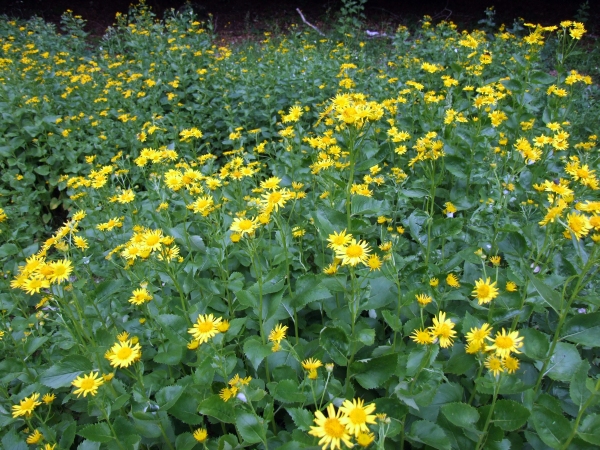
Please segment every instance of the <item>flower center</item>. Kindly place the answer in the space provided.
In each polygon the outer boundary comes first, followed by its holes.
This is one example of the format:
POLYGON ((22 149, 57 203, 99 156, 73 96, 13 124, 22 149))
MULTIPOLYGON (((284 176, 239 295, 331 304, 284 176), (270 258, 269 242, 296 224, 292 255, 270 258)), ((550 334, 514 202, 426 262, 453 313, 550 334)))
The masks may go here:
POLYGON ((80 388, 84 390, 89 390, 95 387, 95 383, 94 379, 90 378, 89 378, 82 380, 80 388))
POLYGON ((116 355, 118 359, 122 360, 126 360, 127 359, 131 356, 132 352, 132 350, 131 348, 126 346, 126 347, 121 348, 117 353, 116 355))
POLYGON ((337 418, 329 418, 324 422, 323 428, 327 436, 335 438, 341 438, 345 433, 345 428, 337 418))
POLYGON ((508 349, 512 347, 513 345, 513 341, 511 337, 507 336, 499 336, 495 339, 495 343, 496 347, 503 349, 508 349))
POLYGON ((151 235, 153 236, 149 236, 146 240, 146 245, 150 247, 152 247, 158 243, 160 241, 160 237, 155 235, 151 235))
POLYGON ((363 409, 359 408, 354 408, 348 415, 353 424, 361 424, 365 423, 367 418, 365 413, 363 409))
POLYGON ((489 296, 490 292, 489 286, 485 285, 483 285, 478 288, 478 297, 483 298, 485 298, 489 296))
POLYGON ((242 230, 247 230, 251 229, 252 225, 252 221, 248 219, 245 219, 239 222, 239 229, 242 230))
POLYGON ((272 203, 277 203, 281 200, 282 196, 281 193, 277 192, 273 192, 269 197, 269 202, 272 203))
POLYGON ((361 246, 356 244, 355 244, 348 246, 346 250, 346 255, 350 257, 359 257, 363 255, 363 250, 361 246))
POLYGON ((213 330, 214 328, 213 323, 209 321, 205 321, 198 324, 197 327, 198 331, 202 333, 207 333, 213 330))

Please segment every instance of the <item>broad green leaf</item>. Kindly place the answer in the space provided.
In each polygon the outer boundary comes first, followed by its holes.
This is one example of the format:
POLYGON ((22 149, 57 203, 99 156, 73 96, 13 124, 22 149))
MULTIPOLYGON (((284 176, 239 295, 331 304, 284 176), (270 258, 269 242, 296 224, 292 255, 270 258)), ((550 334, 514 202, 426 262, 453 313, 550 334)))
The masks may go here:
POLYGON ((37 337, 28 338, 28 339, 25 345, 25 354, 26 356, 30 356, 32 354, 40 347, 51 338, 48 336, 35 336, 37 337))
POLYGON ((198 401, 197 396, 188 394, 190 390, 188 387, 184 392, 169 410, 169 414, 175 417, 185 423, 191 425, 200 425, 203 421, 197 411, 199 402, 198 401))
POLYGON ((562 339, 575 343, 590 347, 600 347, 600 312, 594 312, 596 313, 584 314, 580 314, 573 316, 567 320, 562 329, 562 339))
POLYGON ((410 376, 414 376, 418 372, 420 368, 428 366, 435 360, 439 351, 439 347, 437 346, 431 348, 428 346, 419 346, 412 350, 409 355, 406 368, 407 372, 406 373, 410 376))
POLYGON ((559 412, 551 411, 544 407, 543 406, 535 405, 531 416, 535 429, 537 432, 540 439, 547 445, 553 448, 562 448, 566 442, 571 432, 571 426, 568 420, 559 412))
POLYGON ((236 413, 236 417, 235 424, 241 436, 246 443, 254 444, 263 441, 263 436, 265 433, 264 424, 259 422, 259 419, 254 414, 248 413, 242 410, 238 410, 236 413))
POLYGON ((389 354, 366 361, 362 361, 351 364, 351 373, 356 374, 355 378, 360 385, 366 389, 375 389, 383 386, 384 383, 394 374, 398 364, 398 354, 389 354))
POLYGON ((233 402, 225 402, 217 395, 212 395, 200 403, 198 409, 200 414, 210 416, 222 422, 229 423, 235 423, 235 410, 233 406, 233 402))
POLYGON ((395 332, 401 332, 402 330, 402 324, 401 320, 396 316, 398 315, 388 310, 383 310, 382 315, 385 321, 391 329, 395 332))
POLYGON ((449 403, 441 406, 441 412, 451 423, 462 428, 471 428, 479 419, 479 414, 477 409, 465 403, 455 402, 453 403, 449 403))
POLYGON ((176 343, 168 342, 164 351, 157 353, 153 359, 157 363, 169 365, 175 365, 180 363, 184 355, 184 353, 187 348, 183 346, 176 343))
POLYGON ((544 281, 537 277, 532 272, 528 270, 526 273, 533 285, 544 301, 558 313, 560 311, 561 303, 561 298, 560 294, 544 283, 544 281))
POLYGON ((412 424, 410 432, 407 436, 410 439, 427 445, 439 450, 451 450, 451 441, 440 426, 430 421, 420 420, 422 421, 417 421, 412 424))
POLYGON ((556 345, 554 353, 551 357, 549 365, 550 369, 547 374, 553 380, 566 382, 570 381, 573 374, 573 370, 580 364, 581 360, 579 352, 574 345, 560 342, 556 345))
POLYGON ((506 431, 515 431, 524 425, 529 417, 530 413, 529 410, 520 404, 512 400, 502 399, 497 401, 494 410, 492 420, 495 425, 506 431))
POLYGON ((290 304, 293 307, 300 309, 306 305, 315 301, 322 300, 329 298, 331 294, 328 289, 321 284, 319 277, 313 274, 307 274, 297 278, 294 290, 294 296, 290 304))
POLYGON ((349 339, 344 330, 338 327, 325 327, 321 332, 319 341, 321 346, 328 354, 337 365, 346 366, 347 362, 349 339))
POLYGON ((524 355, 534 360, 543 360, 547 356, 549 348, 549 337, 545 334, 533 328, 524 328, 518 331, 523 338, 523 347, 520 349, 524 355))
POLYGON ((18 253, 19 249, 16 245, 11 243, 8 243, 1 246, 0 247, 0 258, 4 258, 5 257, 14 255, 18 253))
POLYGON ((255 370, 258 370, 258 368, 261 363, 266 357, 272 353, 272 346, 263 344, 258 337, 253 337, 246 340, 243 347, 244 353, 246 357, 252 364, 255 370))
POLYGON ((87 426, 79 431, 77 434, 90 441, 94 442, 107 443, 113 439, 109 425, 105 422, 99 423, 87 426))
POLYGON ((156 416, 150 413, 146 413, 139 411, 141 412, 133 412, 132 415, 134 426, 135 432, 146 438, 157 438, 161 436, 161 432, 158 421, 156 416))
POLYGON ((184 386, 175 385, 173 386, 166 386, 159 390, 156 394, 156 400, 161 410, 168 411, 177 401, 184 392, 184 386))
POLYGON ((59 363, 52 366, 41 375, 40 382, 44 385, 54 389, 70 386, 72 381, 83 372, 90 372, 92 369, 92 365, 88 359, 79 355, 70 355, 65 358, 59 363))
POLYGON ((178 435, 175 441, 175 450, 192 450, 196 445, 198 443, 194 437, 191 432, 185 432, 178 435))
POLYGON ((314 415, 309 411, 305 409, 301 408, 286 408, 286 411, 289 413, 297 428, 303 431, 309 431, 311 426, 313 425, 314 415))
POLYGON ((577 432, 578 436, 585 441, 597 445, 600 443, 600 414, 592 414, 585 417, 582 421, 577 432))
POLYGON ((586 385, 588 372, 590 368, 590 364, 587 360, 583 360, 575 370, 573 374, 569 388, 569 393, 571 398, 575 405, 582 406, 587 401, 591 394, 586 385))
POLYGON ((361 310, 379 309, 398 299, 396 286, 394 283, 384 276, 373 278, 370 282, 370 295, 368 301, 360 305, 361 310))
POLYGON ((274 388, 271 393, 275 399, 283 403, 291 403, 302 402, 307 398, 299 389, 298 382, 291 380, 283 380, 275 384, 274 388))
POLYGON ((27 450, 28 446, 25 441, 25 436, 22 437, 17 434, 14 430, 10 430, 3 436, 1 441, 3 449, 20 450, 27 450))

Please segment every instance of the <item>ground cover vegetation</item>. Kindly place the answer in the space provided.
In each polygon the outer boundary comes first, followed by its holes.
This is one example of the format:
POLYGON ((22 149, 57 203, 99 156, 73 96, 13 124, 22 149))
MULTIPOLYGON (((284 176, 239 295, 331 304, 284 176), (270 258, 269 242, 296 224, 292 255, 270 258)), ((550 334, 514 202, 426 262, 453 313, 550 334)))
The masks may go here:
POLYGON ((0 441, 6 449, 285 448, 588 449, 600 443, 598 348, 600 344, 598 130, 595 79, 569 65, 586 33, 583 23, 567 21, 549 27, 517 21, 509 26, 491 27, 491 9, 483 30, 460 30, 450 22, 433 23, 426 16, 415 30, 401 26, 387 38, 368 39, 360 33, 362 2, 347 1, 348 12, 327 37, 299 24, 284 34, 227 47, 188 10, 157 19, 143 3, 120 16, 97 45, 89 46, 81 19, 65 12, 61 32, 40 20, 0 21, 1 197, 0 441))

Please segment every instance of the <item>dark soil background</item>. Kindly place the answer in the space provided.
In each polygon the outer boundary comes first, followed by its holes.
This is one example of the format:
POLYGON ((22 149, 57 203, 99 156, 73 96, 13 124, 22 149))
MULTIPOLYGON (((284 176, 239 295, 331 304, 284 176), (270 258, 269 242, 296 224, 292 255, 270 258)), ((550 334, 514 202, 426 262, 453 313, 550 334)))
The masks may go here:
MULTIPOLYGON (((526 21, 548 25, 576 18, 577 13, 584 0, 506 0, 502 1, 486 0, 368 0, 365 6, 365 13, 370 28, 413 23, 427 14, 438 20, 446 19, 453 21, 462 27, 474 27, 483 18, 486 7, 494 6, 496 11, 496 23, 510 25, 515 18, 523 17, 526 21)), ((284 29, 290 22, 302 22, 295 9, 300 7, 309 22, 326 27, 343 4, 338 0, 323 1, 307 0, 267 0, 263 1, 241 0, 191 0, 190 4, 202 19, 212 13, 216 23, 216 32, 222 36, 234 38, 279 27, 284 29)), ((62 13, 68 8, 88 21, 88 31, 95 35, 101 35, 113 23, 116 12, 126 13, 131 2, 127 0, 102 1, 98 0, 53 0, 2 0, 0 4, 0 13, 15 18, 28 18, 35 14, 51 22, 58 22, 62 13)), ((185 5, 185 0, 147 0, 146 2, 159 17, 163 16, 164 11, 171 8, 178 9, 185 5)), ((590 0, 589 17, 586 27, 592 34, 600 28, 600 9, 597 0, 590 0)))

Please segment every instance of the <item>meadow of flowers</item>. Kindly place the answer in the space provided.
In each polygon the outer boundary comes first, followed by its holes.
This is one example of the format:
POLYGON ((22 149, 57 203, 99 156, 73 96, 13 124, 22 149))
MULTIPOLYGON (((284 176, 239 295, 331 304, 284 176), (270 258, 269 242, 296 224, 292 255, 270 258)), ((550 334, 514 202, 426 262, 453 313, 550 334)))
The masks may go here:
POLYGON ((493 31, 460 30, 451 22, 432 23, 427 17, 413 30, 400 26, 390 39, 367 39, 352 31, 324 37, 296 25, 284 34, 228 47, 190 12, 173 13, 160 20, 143 3, 120 16, 99 42, 90 43, 82 19, 66 12, 60 30, 40 20, 0 20, 0 167, 0 260, 3 276, 0 280, 0 441, 5 449, 171 449, 296 448, 597 449, 600 442, 600 282, 600 215, 598 137, 600 125, 589 105, 598 89, 591 77, 568 66, 586 32, 582 23, 566 21, 551 27, 519 22, 493 31))

